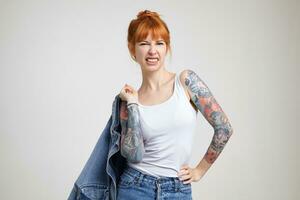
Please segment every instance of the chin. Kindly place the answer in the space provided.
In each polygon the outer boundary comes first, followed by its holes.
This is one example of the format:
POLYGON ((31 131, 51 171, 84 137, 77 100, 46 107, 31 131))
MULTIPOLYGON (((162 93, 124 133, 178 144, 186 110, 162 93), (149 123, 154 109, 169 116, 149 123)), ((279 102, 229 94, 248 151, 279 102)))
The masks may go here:
POLYGON ((161 67, 162 69, 162 67, 161 63, 159 63, 156 65, 149 65, 146 63, 144 63, 142 68, 147 71, 156 71, 160 69, 161 67))
POLYGON ((159 65, 145 65, 143 68, 144 70, 149 71, 156 71, 160 69, 162 67, 159 65))

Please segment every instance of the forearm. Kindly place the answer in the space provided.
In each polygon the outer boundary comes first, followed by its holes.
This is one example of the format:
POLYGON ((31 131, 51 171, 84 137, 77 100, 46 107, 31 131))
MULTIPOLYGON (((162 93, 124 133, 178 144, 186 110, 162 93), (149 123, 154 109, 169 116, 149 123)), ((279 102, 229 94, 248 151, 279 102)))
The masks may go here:
POLYGON ((233 133, 233 130, 229 122, 228 122, 215 127, 214 128, 214 134, 212 140, 208 149, 204 156, 197 166, 198 169, 204 172, 206 172, 215 161, 218 157, 224 148, 230 137, 233 133))
POLYGON ((137 104, 132 104, 128 105, 129 103, 127 105, 128 114, 128 118, 125 122, 127 123, 126 128, 122 134, 124 134, 121 143, 121 154, 130 162, 139 162, 141 161, 144 154, 144 146, 143 139, 141 131, 140 118, 140 116, 137 104))

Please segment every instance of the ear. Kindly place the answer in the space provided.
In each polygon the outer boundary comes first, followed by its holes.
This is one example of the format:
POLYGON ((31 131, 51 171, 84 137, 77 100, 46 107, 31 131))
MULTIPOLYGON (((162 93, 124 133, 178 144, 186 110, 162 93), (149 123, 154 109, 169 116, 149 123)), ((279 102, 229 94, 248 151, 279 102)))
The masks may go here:
POLYGON ((134 46, 130 43, 128 43, 128 48, 131 55, 132 56, 136 55, 135 54, 135 50, 134 46))
POLYGON ((131 43, 127 43, 129 44, 127 45, 129 50, 130 55, 133 60, 136 61, 135 56, 135 51, 134 46, 131 45, 131 43))

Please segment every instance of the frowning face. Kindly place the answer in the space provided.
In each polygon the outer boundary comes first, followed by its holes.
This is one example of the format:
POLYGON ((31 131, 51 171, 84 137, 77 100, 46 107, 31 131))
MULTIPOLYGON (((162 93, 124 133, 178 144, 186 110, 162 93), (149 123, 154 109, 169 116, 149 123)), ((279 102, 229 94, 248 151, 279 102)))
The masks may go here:
POLYGON ((136 43, 135 46, 135 54, 136 60, 144 70, 149 71, 154 71, 164 66, 164 63, 167 52, 167 47, 165 41, 161 38, 156 39, 158 40, 153 40, 151 34, 149 34, 145 40, 136 43))

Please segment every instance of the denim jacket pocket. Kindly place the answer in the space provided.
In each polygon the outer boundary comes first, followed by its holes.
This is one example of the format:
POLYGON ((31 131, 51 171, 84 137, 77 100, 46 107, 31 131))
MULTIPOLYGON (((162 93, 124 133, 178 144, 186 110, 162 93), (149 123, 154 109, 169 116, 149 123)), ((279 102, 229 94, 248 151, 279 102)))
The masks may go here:
POLYGON ((90 184, 85 186, 84 185, 81 189, 81 192, 79 200, 108 200, 109 198, 109 191, 108 187, 104 185, 94 184, 90 184))

